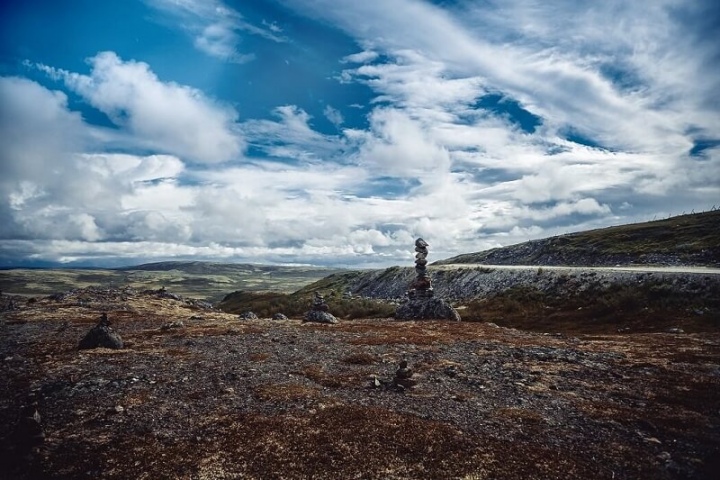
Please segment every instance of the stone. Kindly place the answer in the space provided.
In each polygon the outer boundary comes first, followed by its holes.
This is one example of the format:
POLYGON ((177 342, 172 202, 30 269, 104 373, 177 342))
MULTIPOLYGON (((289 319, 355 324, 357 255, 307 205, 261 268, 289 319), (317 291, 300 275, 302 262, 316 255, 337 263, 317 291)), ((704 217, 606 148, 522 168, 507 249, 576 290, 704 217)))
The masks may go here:
POLYGON ((18 422, 15 428, 13 442, 17 449, 17 453, 23 455, 44 442, 45 436, 41 423, 41 418, 37 408, 37 403, 34 402, 23 408, 18 422))
POLYGON ((275 320, 287 320, 288 318, 287 316, 281 313, 276 313, 272 315, 272 319, 275 320))
POLYGON ((254 312, 250 311, 248 311, 241 313, 238 317, 239 319, 244 320, 256 320, 259 318, 254 312))
POLYGON ((170 322, 166 323, 161 326, 161 330, 165 331, 173 329, 180 329, 185 327, 185 323, 180 320, 170 322))
POLYGON ((91 329, 79 343, 78 349, 111 348, 112 349, 122 349, 124 345, 121 338, 111 327, 106 313, 103 313, 98 324, 91 329))
POLYGON ((330 324, 334 324, 339 323, 338 319, 328 312, 319 310, 310 310, 305 314, 304 318, 304 322, 313 322, 330 324))
POLYGON ((442 299, 438 298, 419 298, 415 297, 401 305, 396 309, 395 318, 399 320, 441 319, 456 321, 462 320, 459 314, 449 303, 442 299))

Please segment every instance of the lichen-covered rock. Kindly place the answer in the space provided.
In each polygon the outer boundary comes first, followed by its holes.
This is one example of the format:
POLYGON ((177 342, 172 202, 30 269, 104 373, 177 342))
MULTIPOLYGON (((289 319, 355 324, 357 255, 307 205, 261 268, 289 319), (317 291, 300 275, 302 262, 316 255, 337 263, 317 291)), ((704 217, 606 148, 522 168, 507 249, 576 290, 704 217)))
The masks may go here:
POLYGON ((461 318, 457 311, 447 302, 443 299, 430 297, 432 298, 414 298, 404 303, 398 307, 395 314, 395 318, 399 320, 416 320, 429 319, 460 321, 461 318))
POLYGON ((328 312, 317 310, 310 310, 305 314, 304 318, 304 322, 315 322, 320 323, 335 324, 339 322, 338 319, 328 312))
POLYGON ((79 343, 78 349, 111 348, 112 349, 122 349, 124 345, 120 335, 113 331, 106 314, 103 314, 99 323, 91 329, 79 343))
POLYGON ((161 330, 165 331, 173 329, 180 329, 185 327, 185 325, 183 321, 179 320, 177 320, 170 322, 166 323, 161 326, 161 330))

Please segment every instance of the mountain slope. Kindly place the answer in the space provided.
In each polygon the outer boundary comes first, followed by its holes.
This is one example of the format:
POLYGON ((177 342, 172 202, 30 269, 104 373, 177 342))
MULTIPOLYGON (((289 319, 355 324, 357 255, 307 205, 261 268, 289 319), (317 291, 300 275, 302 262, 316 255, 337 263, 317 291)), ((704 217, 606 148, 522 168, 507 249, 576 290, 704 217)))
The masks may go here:
POLYGON ((590 266, 609 266, 620 264, 720 266, 720 209, 703 213, 683 215, 656 221, 610 227, 558 236, 480 252, 465 254, 435 262, 436 265, 463 263, 476 263, 490 265, 539 265, 590 266))

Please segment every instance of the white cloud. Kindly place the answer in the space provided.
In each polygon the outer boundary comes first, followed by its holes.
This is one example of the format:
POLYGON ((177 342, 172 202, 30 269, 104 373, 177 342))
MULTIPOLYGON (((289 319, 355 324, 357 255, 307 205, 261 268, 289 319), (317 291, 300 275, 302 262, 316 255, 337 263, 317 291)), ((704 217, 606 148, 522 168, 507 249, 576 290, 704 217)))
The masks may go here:
MULTIPOLYGON (((105 258, 114 255, 125 259, 187 257, 253 261, 349 264, 412 264, 412 240, 420 235, 430 242, 432 259, 581 229, 639 220, 711 206, 720 193, 720 148, 709 148, 701 158, 688 155, 696 138, 720 138, 720 120, 717 116, 717 63, 712 64, 713 47, 697 39, 673 17, 698 7, 678 1, 662 1, 650 5, 611 1, 588 8, 588 3, 488 2, 459 2, 441 7, 422 1, 368 2, 330 2, 326 0, 288 0, 283 4, 346 30, 363 50, 338 60, 341 82, 357 82, 373 90, 375 98, 366 108, 368 129, 351 128, 340 111, 326 104, 322 114, 339 129, 334 135, 322 134, 313 126, 313 106, 282 104, 274 109, 274 119, 247 119, 238 124, 236 111, 194 89, 158 79, 148 64, 121 60, 111 52, 95 56, 89 76, 40 66, 50 77, 60 80, 119 125, 119 130, 91 127, 68 108, 66 96, 24 79, 1 80, 0 155, 12 161, 0 163, 0 218, 7 239, 0 246, 7 252, 27 251, 43 259, 105 258), (478 108, 478 100, 490 94, 519 107, 541 119, 532 132, 510 114, 478 108), (595 148, 567 139, 569 132, 601 145, 595 148), (238 161, 247 140, 255 157, 238 161), (157 154, 108 153, 116 150, 157 154)), ((268 21, 256 27, 221 2, 151 0, 151 4, 180 16, 198 49, 229 62, 248 60, 238 47, 243 34, 253 34, 277 42, 282 28, 268 21)))
POLYGON ((377 52, 366 50, 354 54, 348 55, 342 59, 343 64, 347 62, 353 63, 367 63, 371 62, 377 58, 378 56, 377 52))
POLYGON ((327 104, 323 111, 323 113, 328 120, 338 129, 344 123, 344 119, 342 113, 338 110, 327 104))
POLYGON ((343 141, 339 137, 323 135, 312 128, 310 122, 312 117, 302 109, 294 105, 284 105, 275 108, 274 113, 279 121, 267 120, 249 120, 239 125, 239 130, 252 144, 264 148, 269 155, 283 158, 315 162, 322 159, 328 160, 334 158, 343 147, 343 141))
POLYGON ((91 75, 77 74, 42 65, 37 66, 55 78, 61 78, 67 86, 87 100, 91 105, 104 113, 117 125, 133 136, 139 147, 152 148, 198 162, 217 163, 237 158, 244 146, 243 139, 232 130, 238 115, 234 109, 212 100, 196 89, 171 82, 162 82, 144 62, 122 61, 114 52, 103 52, 88 60, 92 68, 91 75))
POLYGON ((193 37, 193 44, 199 50, 209 55, 228 62, 242 64, 254 59, 254 53, 241 53, 238 48, 241 42, 241 32, 261 37, 274 42, 284 42, 285 40, 280 34, 283 29, 276 24, 263 21, 258 25, 249 22, 236 10, 228 6, 220 0, 144 0, 150 5, 181 20, 179 24, 193 37))

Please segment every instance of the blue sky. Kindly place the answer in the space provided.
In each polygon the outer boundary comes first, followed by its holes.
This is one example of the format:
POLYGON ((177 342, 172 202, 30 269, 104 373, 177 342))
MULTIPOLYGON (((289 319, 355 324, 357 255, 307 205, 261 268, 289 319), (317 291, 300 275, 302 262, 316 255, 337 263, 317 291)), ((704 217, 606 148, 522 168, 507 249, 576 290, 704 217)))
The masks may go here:
POLYGON ((414 237, 423 236, 431 245, 430 260, 569 232, 706 210, 720 204, 720 9, 714 1, 660 0, 633 2, 534 1, 304 0, 231 1, 207 0, 29 0, 0 6, 0 266, 52 263, 111 266, 176 259, 363 267, 411 264, 414 237))

